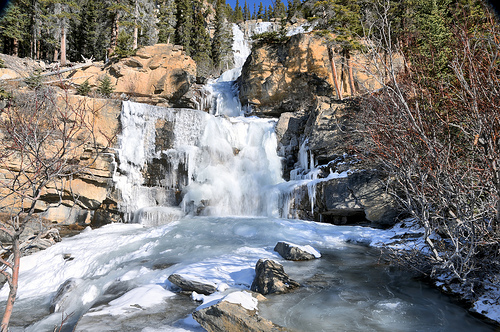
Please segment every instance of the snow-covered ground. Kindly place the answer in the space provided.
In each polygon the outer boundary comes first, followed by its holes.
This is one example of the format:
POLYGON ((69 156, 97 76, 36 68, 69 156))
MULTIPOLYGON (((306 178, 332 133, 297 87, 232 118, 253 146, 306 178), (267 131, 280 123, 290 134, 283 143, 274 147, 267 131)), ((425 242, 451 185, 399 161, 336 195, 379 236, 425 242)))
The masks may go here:
MULTIPOLYGON (((377 265, 377 258, 369 247, 378 248, 387 244, 397 247, 404 245, 397 239, 410 232, 418 234, 421 230, 417 228, 398 227, 388 230, 354 226, 337 226, 297 220, 231 217, 197 217, 187 218, 157 227, 146 227, 136 224, 111 224, 95 230, 88 229, 76 236, 68 238, 48 249, 22 259, 18 298, 13 320, 13 331, 23 331, 18 327, 29 325, 24 331, 49 331, 61 321, 61 312, 50 314, 48 310, 50 302, 59 286, 70 278, 77 280, 77 287, 70 291, 61 304, 62 312, 73 315, 79 321, 76 331, 117 331, 106 327, 110 322, 124 331, 200 331, 200 327, 189 314, 199 306, 207 306, 223 299, 253 308, 257 306, 256 300, 247 293, 253 280, 255 264, 260 258, 268 258, 281 262, 290 276, 305 286, 291 295, 270 297, 270 302, 261 303, 266 307, 262 314, 272 315, 274 306, 292 305, 285 309, 291 321, 278 322, 291 325, 318 322, 339 328, 348 324, 351 315, 369 317, 367 321, 360 320, 352 330, 367 330, 376 326, 405 331, 423 330, 431 324, 441 324, 444 330, 488 330, 487 326, 467 315, 464 309, 453 305, 440 297, 439 292, 420 294, 406 294, 408 288, 423 287, 406 277, 393 276, 383 265, 377 265), (317 249, 323 257, 310 262, 286 262, 273 249, 277 241, 285 241, 317 249), (208 296, 193 293, 190 299, 175 293, 175 287, 166 279, 173 273, 215 285, 218 292, 208 296), (309 313, 297 323, 292 322, 298 308, 309 313), (346 317, 332 317, 321 320, 319 316, 330 316, 333 310, 341 310, 339 314, 346 317), (394 286, 399 279, 408 279, 406 285, 394 286), (452 322, 455 315, 460 315, 460 324, 452 322), (326 303, 312 311, 313 303, 326 303), (330 306, 324 297, 338 301, 330 306), (324 285, 319 288, 313 285, 318 282, 324 285)), ((0 292, 1 301, 5 300, 8 290, 5 286, 0 292)), ((317 325, 314 330, 325 330, 324 325, 317 325)))

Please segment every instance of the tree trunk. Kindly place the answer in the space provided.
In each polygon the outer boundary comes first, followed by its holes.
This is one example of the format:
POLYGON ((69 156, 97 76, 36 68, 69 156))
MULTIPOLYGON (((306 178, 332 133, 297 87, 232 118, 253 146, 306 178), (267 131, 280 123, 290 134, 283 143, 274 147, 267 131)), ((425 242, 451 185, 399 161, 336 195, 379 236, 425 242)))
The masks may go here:
POLYGON ((138 45, 138 22, 137 24, 138 18, 138 14, 139 16, 138 9, 138 4, 137 0, 135 2, 134 27, 133 44, 133 48, 134 50, 137 49, 138 45))
POLYGON ((351 96, 353 96, 356 94, 355 87, 354 83, 353 72, 350 60, 350 54, 348 51, 346 54, 346 61, 348 69, 349 78, 349 82, 351 91, 351 96))
POLYGON ((1 324, 1 332, 8 332, 8 327, 12 313, 14 304, 16 298, 18 287, 19 272, 20 262, 20 257, 19 236, 17 233, 14 237, 12 246, 13 254, 12 271, 11 280, 9 284, 10 290, 1 324))
POLYGON ((337 76, 337 72, 336 67, 333 56, 333 50, 330 48, 332 47, 328 47, 328 51, 330 63, 331 64, 333 80, 334 84, 337 94, 338 98, 341 100, 343 99, 342 96, 339 85, 337 76))
POLYGON ((61 44, 60 57, 60 64, 61 66, 65 66, 67 61, 66 58, 66 30, 64 26, 61 29, 61 41, 60 46, 61 44))
POLYGON ((19 48, 19 43, 18 39, 15 39, 14 37, 13 41, 13 45, 12 52, 13 56, 18 56, 19 48))
POLYGON ((53 61, 56 62, 58 61, 59 56, 59 52, 57 48, 55 49, 54 50, 54 54, 53 61))
POLYGON ((111 35, 109 51, 109 55, 113 54, 116 48, 117 40, 119 29, 119 25, 120 13, 117 11, 115 14, 112 25, 111 35))

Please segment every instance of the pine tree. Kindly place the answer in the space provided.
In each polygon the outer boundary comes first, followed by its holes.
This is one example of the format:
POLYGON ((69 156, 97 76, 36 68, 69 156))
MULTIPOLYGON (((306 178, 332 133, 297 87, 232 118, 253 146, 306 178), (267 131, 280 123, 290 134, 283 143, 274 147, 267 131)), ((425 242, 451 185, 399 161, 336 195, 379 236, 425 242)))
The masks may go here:
POLYGON ((243 20, 246 21, 251 19, 251 15, 248 5, 247 1, 245 0, 244 4, 243 13, 243 20))
POLYGON ((158 29, 158 43, 169 43, 174 41, 175 30, 176 24, 176 4, 175 0, 164 0, 160 3, 159 10, 158 21, 157 25, 158 29))
POLYGON ((122 18, 126 13, 130 13, 130 3, 126 0, 105 0, 106 11, 108 14, 108 23, 110 27, 111 32, 109 42, 108 54, 111 55, 114 53, 116 46, 119 33, 120 23, 122 18))
POLYGON ((203 3, 201 1, 195 2, 194 15, 193 36, 191 48, 192 52, 191 56, 197 65, 198 76, 208 76, 212 68, 211 49, 210 36, 205 26, 206 9, 204 8, 203 3))
POLYGON ((239 3, 239 0, 236 0, 235 8, 234 13, 234 19, 236 22, 244 20, 243 19, 243 14, 242 9, 239 3))
POLYGON ((274 16, 273 11, 274 13, 272 5, 269 5, 266 12, 265 19, 266 21, 270 21, 274 16))
POLYGON ((257 19, 256 12, 257 14, 256 3, 254 3, 254 4, 254 9, 252 15, 252 20, 256 20, 257 19))
POLYGON ((79 19, 71 21, 72 28, 69 37, 69 55, 71 60, 76 61, 81 61, 82 57, 89 58, 93 57, 97 60, 103 60, 106 55, 105 49, 106 47, 106 40, 101 36, 106 33, 101 24, 105 17, 100 13, 104 13, 104 7, 100 1, 93 0, 89 0, 84 3, 80 12, 79 19))
POLYGON ((0 21, 0 33, 4 42, 4 53, 11 54, 17 56, 19 55, 19 44, 28 37, 25 31, 28 30, 27 14, 21 2, 17 1, 15 2, 10 2, 6 9, 5 14, 0 21))
POLYGON ((49 18, 53 22, 55 30, 54 31, 57 40, 59 38, 59 48, 56 48, 54 54, 54 61, 57 61, 59 53, 60 64, 63 66, 66 65, 67 57, 66 58, 67 44, 67 38, 69 27, 69 22, 76 17, 78 12, 80 9, 77 3, 72 0, 52 0, 49 7, 50 11, 49 18))
POLYGON ((112 86, 111 80, 109 76, 105 75, 100 81, 100 83, 98 87, 98 91, 102 96, 107 97, 108 97, 113 93, 114 89, 113 84, 112 86))
POLYGON ((277 0, 274 2, 274 6, 271 17, 278 18, 282 18, 286 16, 286 8, 284 4, 281 0, 277 0))
MULTIPOLYGON (((362 35, 361 16, 361 9, 358 1, 344 0, 326 0, 324 1, 318 1, 315 5, 316 11, 322 15, 320 23, 320 26, 335 34, 334 41, 335 49, 341 53, 346 61, 349 75, 349 82, 351 89, 351 93, 354 94, 355 90, 352 68, 350 61, 350 57, 353 50, 363 49, 358 36, 362 35)), ((336 86, 339 99, 343 99, 341 89, 336 81, 336 76, 334 73, 334 82, 336 86)), ((335 71, 335 65, 333 59, 333 55, 334 49, 329 48, 330 58, 332 67, 332 71, 335 71)))
POLYGON ((440 77, 449 73, 449 63, 452 52, 449 41, 452 36, 452 34, 449 28, 451 18, 449 14, 449 9, 451 4, 451 0, 437 0, 427 1, 417 0, 415 3, 415 11, 414 20, 418 27, 417 34, 417 43, 420 55, 424 57, 428 60, 426 63, 429 69, 428 74, 432 76, 440 77))
POLYGON ((192 34, 193 28, 193 5, 191 0, 177 0, 176 7, 177 7, 176 16, 177 24, 175 34, 175 44, 183 46, 186 53, 190 55, 192 50, 191 47, 191 42, 193 38, 192 34))
POLYGON ((232 61, 232 31, 227 19, 225 11, 225 0, 217 0, 215 19, 215 29, 214 36, 212 40, 212 58, 215 69, 220 73, 231 65, 232 61))
POLYGON ((264 8, 262 2, 260 2, 259 5, 258 10, 256 16, 257 19, 264 19, 264 8))

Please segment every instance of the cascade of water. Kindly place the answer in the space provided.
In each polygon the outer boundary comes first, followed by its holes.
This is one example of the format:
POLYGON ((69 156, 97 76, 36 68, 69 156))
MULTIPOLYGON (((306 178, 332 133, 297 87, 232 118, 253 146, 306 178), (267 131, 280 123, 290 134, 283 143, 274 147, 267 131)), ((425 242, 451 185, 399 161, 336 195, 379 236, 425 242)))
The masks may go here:
POLYGON ((234 41, 233 45, 235 68, 223 74, 219 79, 210 81, 206 88, 212 96, 212 115, 199 111, 183 109, 168 109, 129 102, 124 103, 121 120, 123 129, 119 154, 119 166, 114 178, 123 200, 121 207, 126 216, 126 220, 154 225, 164 220, 179 218, 179 209, 171 208, 179 205, 184 213, 200 215, 278 215, 278 193, 273 186, 283 181, 281 175, 281 161, 276 152, 275 120, 240 117, 242 110, 234 83, 241 72, 241 67, 250 52, 249 45, 239 27, 233 23, 234 41))
POLYGON ((204 100, 200 103, 209 110, 211 114, 218 115, 224 115, 233 117, 243 115, 243 109, 239 100, 238 94, 238 90, 235 84, 236 79, 241 75, 241 71, 246 59, 250 53, 250 44, 237 24, 232 24, 233 38, 233 45, 232 43, 234 68, 224 72, 218 79, 210 79, 204 88, 204 100))
POLYGON ((118 164, 113 178, 115 185, 121 196, 120 210, 124 213, 126 223, 132 221, 133 213, 138 210, 155 206, 171 206, 176 204, 176 193, 189 183, 193 171, 190 160, 192 156, 192 150, 198 142, 206 114, 200 111, 185 109, 167 109, 144 104, 129 102, 123 102, 121 117, 122 132, 120 138, 120 147, 118 151, 118 164))

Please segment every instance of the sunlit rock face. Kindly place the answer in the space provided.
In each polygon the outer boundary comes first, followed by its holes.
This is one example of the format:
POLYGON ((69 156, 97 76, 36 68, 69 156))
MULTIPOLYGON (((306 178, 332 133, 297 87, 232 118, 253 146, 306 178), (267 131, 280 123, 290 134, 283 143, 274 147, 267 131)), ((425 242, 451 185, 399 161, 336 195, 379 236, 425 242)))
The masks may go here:
MULTIPOLYGON (((283 44, 271 44, 255 45, 249 58, 243 68, 242 75, 239 81, 240 89, 240 98, 243 105, 250 104, 254 113, 269 116, 278 116, 282 113, 300 110, 309 110, 318 96, 334 97, 335 93, 331 64, 326 41, 323 37, 310 33, 308 34, 297 34, 290 37, 289 41, 283 44)), ((359 54, 353 54, 351 60, 356 92, 363 92, 370 91, 380 88, 379 78, 370 73, 375 71, 370 65, 367 58, 359 54)), ((351 96, 352 92, 348 80, 349 75, 345 61, 339 54, 334 54, 333 59, 336 65, 337 77, 343 97, 351 96)))
POLYGON ((169 44, 157 44, 138 49, 136 55, 118 60, 112 60, 104 66, 92 66, 75 71, 70 76, 76 84, 80 84, 87 80, 91 86, 97 87, 101 79, 106 75, 110 77, 114 88, 114 92, 119 95, 123 94, 138 101, 177 107, 185 106, 194 107, 195 92, 191 91, 196 80, 196 63, 185 52, 181 46, 169 44))

